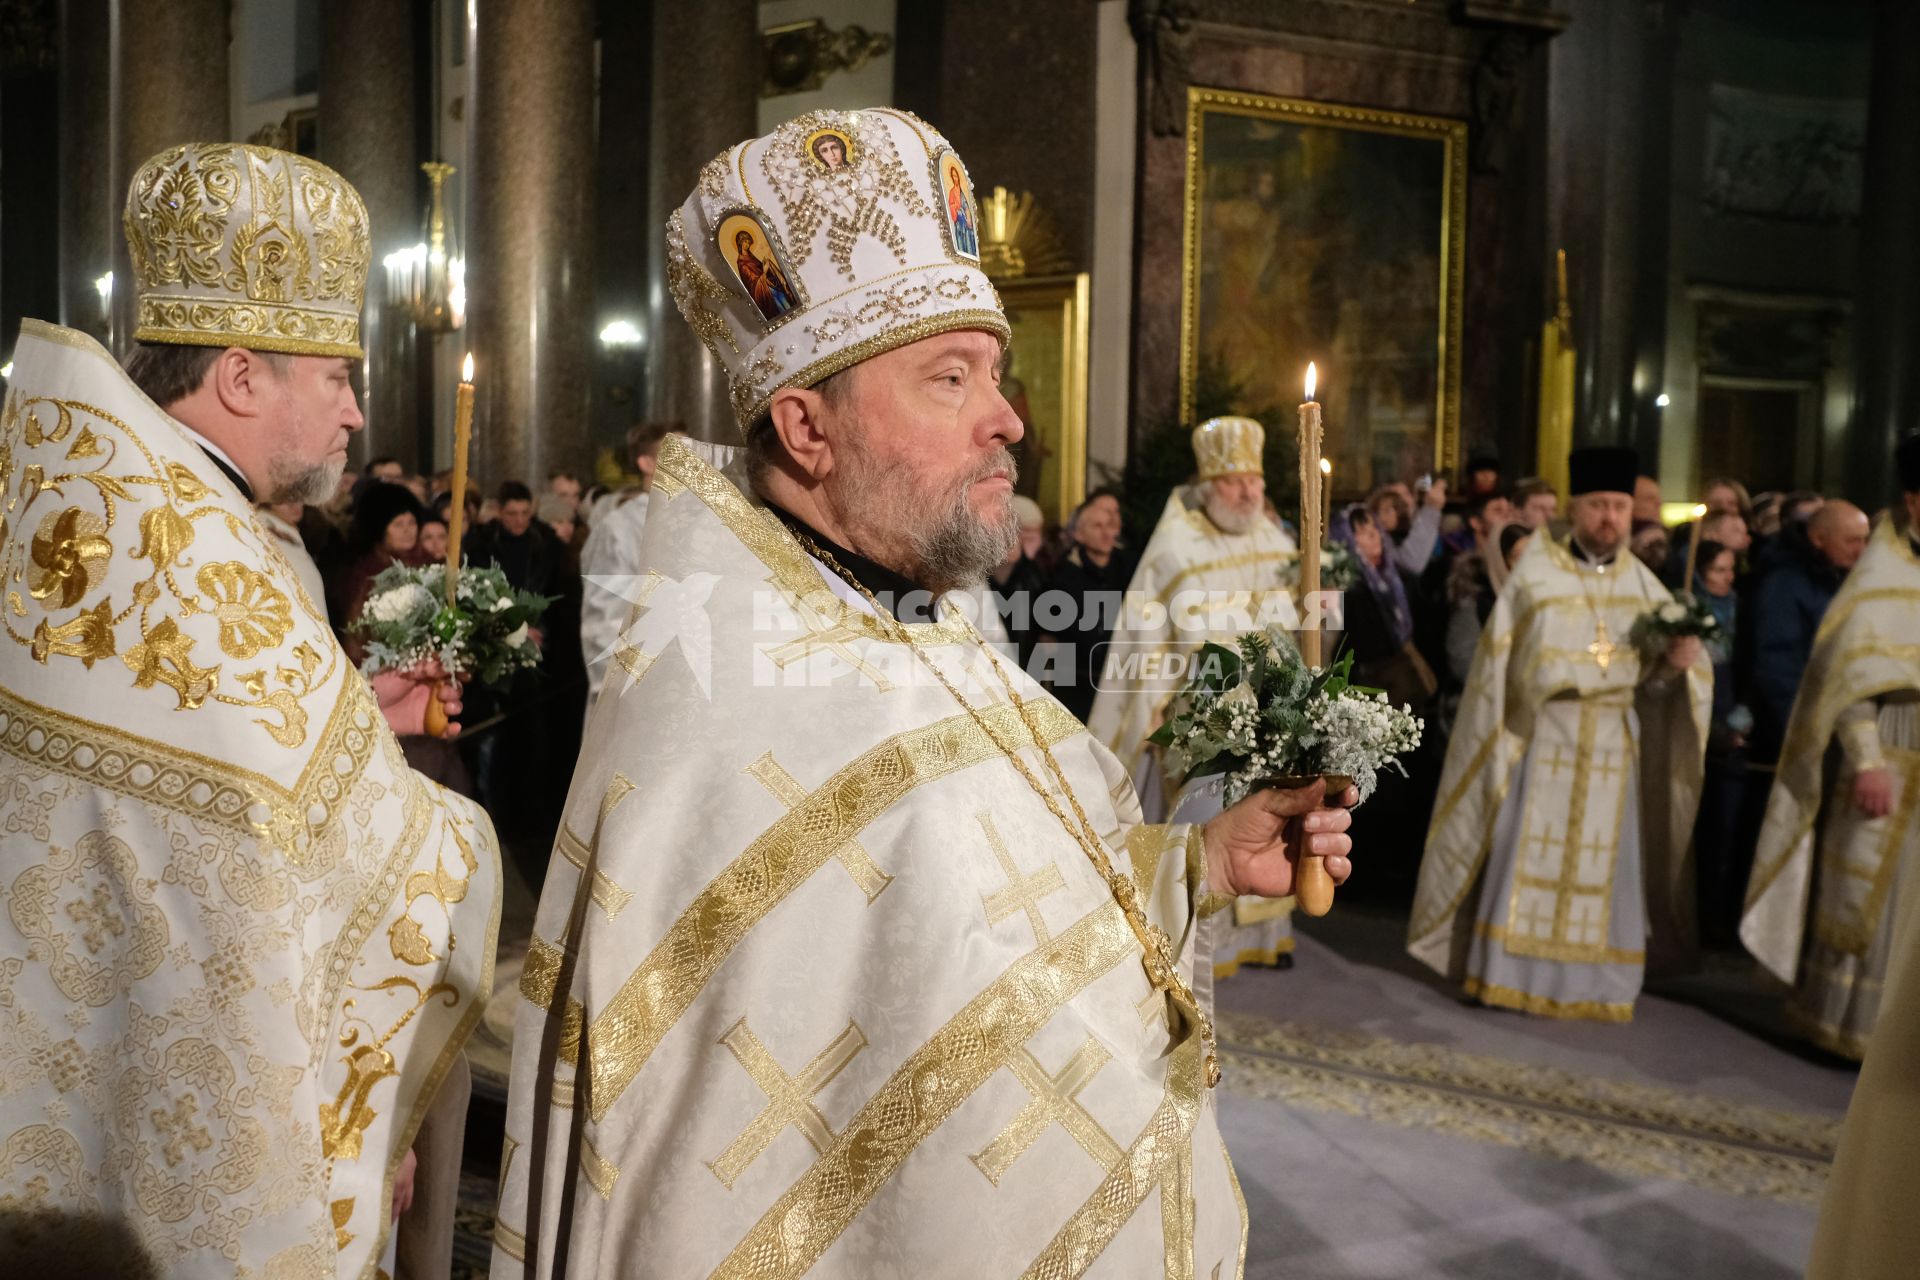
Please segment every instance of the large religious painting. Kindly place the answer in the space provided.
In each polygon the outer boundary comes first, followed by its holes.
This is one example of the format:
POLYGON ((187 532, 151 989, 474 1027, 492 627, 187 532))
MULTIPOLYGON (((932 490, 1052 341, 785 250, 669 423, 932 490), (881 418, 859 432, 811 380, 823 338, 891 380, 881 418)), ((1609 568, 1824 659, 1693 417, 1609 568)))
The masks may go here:
POLYGON ((1290 425, 1302 396, 1305 367, 1315 361, 1336 492, 1356 496, 1380 483, 1454 469, 1459 425, 1467 128, 1463 121, 1195 87, 1189 94, 1181 390, 1182 417, 1232 412, 1290 425))
POLYGON ((1084 498, 1086 469, 1086 427, 1089 276, 1083 273, 1004 280, 997 285, 1013 333, 1002 374, 1002 390, 1026 427, 1026 435, 1014 449, 1020 470, 1016 491, 1037 500, 1051 524, 1064 521, 1084 498))

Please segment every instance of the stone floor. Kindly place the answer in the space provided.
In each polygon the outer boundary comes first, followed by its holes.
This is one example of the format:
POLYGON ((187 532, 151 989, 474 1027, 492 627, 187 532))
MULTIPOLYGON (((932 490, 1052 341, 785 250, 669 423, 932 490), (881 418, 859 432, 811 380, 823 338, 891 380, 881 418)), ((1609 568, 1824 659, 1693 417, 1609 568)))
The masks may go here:
MULTIPOLYGON (((1303 921, 1293 970, 1246 969, 1216 991, 1225 1069, 1220 1116, 1251 1212, 1248 1278, 1461 1277, 1543 1280, 1753 1280, 1800 1275, 1839 1125, 1854 1079, 1853 1067, 1791 1041, 1777 1026, 1777 1000, 1738 958, 1721 957, 1704 976, 1644 994, 1629 1025, 1553 1021, 1472 1006, 1403 952, 1403 913, 1353 902, 1320 921, 1303 921)), ((504 946, 497 1002, 470 1048, 476 1079, 455 1277, 484 1275, 518 954, 504 946)))

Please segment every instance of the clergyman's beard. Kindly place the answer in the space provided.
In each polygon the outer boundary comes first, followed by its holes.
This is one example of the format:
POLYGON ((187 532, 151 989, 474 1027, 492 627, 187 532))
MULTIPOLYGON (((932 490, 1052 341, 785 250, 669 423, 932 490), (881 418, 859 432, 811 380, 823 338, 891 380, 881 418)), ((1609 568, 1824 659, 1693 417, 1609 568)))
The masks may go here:
POLYGON ((1257 510, 1247 510, 1237 509, 1215 495, 1209 494, 1206 500, 1206 512, 1210 520, 1226 534, 1243 535, 1250 531, 1258 514, 1257 510))
POLYGON ((290 455, 277 455, 269 463, 270 492, 259 500, 272 504, 299 502, 306 505, 324 505, 334 497, 345 468, 345 460, 331 460, 317 464, 304 464, 290 455))
POLYGON ((842 508, 850 512, 852 531, 876 547, 905 543, 912 565, 894 565, 935 595, 979 583, 1007 558, 1019 539, 1019 523, 1008 491, 996 513, 983 516, 974 510, 970 496, 973 485, 1000 471, 1013 480, 1018 465, 1004 447, 986 458, 948 494, 921 491, 901 469, 880 464, 861 442, 849 441, 841 448, 842 492, 855 496, 842 508))

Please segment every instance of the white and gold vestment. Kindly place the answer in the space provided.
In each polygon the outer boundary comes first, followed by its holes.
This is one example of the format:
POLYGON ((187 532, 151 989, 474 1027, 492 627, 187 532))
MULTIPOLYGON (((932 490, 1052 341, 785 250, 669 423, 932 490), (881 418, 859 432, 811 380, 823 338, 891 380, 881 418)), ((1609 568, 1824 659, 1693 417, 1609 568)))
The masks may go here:
MULTIPOLYGON (((1292 539, 1263 513, 1245 534, 1227 533, 1206 514, 1203 484, 1173 492, 1129 585, 1126 607, 1113 634, 1088 723, 1091 734, 1125 763, 1150 817, 1171 815, 1180 792, 1179 779, 1164 776, 1157 749, 1146 743, 1185 677, 1167 674, 1209 640, 1231 646, 1241 633, 1259 628, 1264 610, 1288 596, 1281 582, 1282 568, 1297 554, 1292 539)), ((1295 948, 1290 918, 1294 900, 1247 898, 1235 902, 1233 927, 1223 932, 1215 962, 1215 976, 1228 977, 1241 964, 1272 964, 1295 948)), ((1210 804, 1196 791, 1193 815, 1203 820, 1219 810, 1217 796, 1210 804)))
POLYGON ((1536 538, 1512 572, 1482 633, 1448 751, 1426 846, 1409 936, 1410 951, 1485 1003, 1555 1016, 1627 1020, 1642 982, 1649 948, 1692 937, 1687 850, 1701 783, 1712 675, 1705 655, 1682 676, 1660 659, 1647 665, 1627 640, 1635 618, 1672 597, 1644 565, 1622 550, 1604 572, 1554 541, 1536 538))
POLYGON ((1749 950, 1778 978, 1796 985, 1788 1014, 1809 1039, 1836 1053, 1860 1059, 1874 1030, 1892 954, 1892 919, 1902 882, 1913 874, 1920 835, 1920 648, 1920 556, 1891 520, 1884 520, 1821 622, 1787 729, 1756 852, 1741 936, 1749 950), (1893 806, 1884 817, 1868 818, 1852 801, 1854 776, 1868 768, 1887 768, 1893 779, 1893 806), (1838 767, 1828 767, 1830 745, 1838 747, 1838 767))
POLYGON ((126 1228, 166 1276, 371 1277, 389 1231, 391 1179, 434 1092, 478 1015, 491 970, 500 876, 490 823, 475 807, 411 772, 364 681, 235 485, 90 337, 28 320, 22 331, 0 423, 5 639, 0 648, 0 1219, 56 1250, 62 1233, 126 1228))
POLYGON ((1246 1224, 1192 1027, 1148 981, 1140 948, 1106 880, 1002 750, 1013 748, 1038 779, 1049 777, 1034 733, 1051 749, 1086 813, 1191 975, 1211 958, 1198 828, 1144 825, 1121 764, 1011 662, 1000 664, 1028 707, 1022 716, 972 629, 952 618, 910 628, 910 646, 725 473, 673 437, 662 449, 642 551, 648 580, 592 714, 521 984, 493 1275, 577 1276, 1237 1276, 1246 1224), (977 721, 928 670, 935 663, 980 715, 977 721))

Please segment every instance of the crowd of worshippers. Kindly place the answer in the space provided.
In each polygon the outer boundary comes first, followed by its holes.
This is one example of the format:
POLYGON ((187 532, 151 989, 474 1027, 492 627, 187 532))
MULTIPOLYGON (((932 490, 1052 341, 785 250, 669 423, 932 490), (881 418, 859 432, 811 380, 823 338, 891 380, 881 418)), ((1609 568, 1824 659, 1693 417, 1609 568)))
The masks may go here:
MULTIPOLYGON (((1775 763, 1823 614, 1868 542, 1869 516, 1858 507, 1811 491, 1752 493, 1735 477, 1709 479, 1698 494, 1706 509, 1696 543, 1690 523, 1666 526, 1659 483, 1643 474, 1634 478, 1628 550, 1671 591, 1692 591, 1721 625, 1711 647, 1712 701, 1694 842, 1698 934, 1709 947, 1734 948, 1775 763), (1682 582, 1691 550, 1693 581, 1682 582)), ((466 492, 464 552, 469 564, 499 566, 513 586, 554 599, 536 637, 545 659, 537 674, 500 696, 472 693, 463 744, 409 738, 404 745, 418 769, 479 799, 532 849, 549 835, 578 744, 583 711, 603 678, 632 603, 617 584, 636 572, 653 468, 670 424, 643 424, 627 434, 628 482, 585 486, 573 472, 553 472, 538 491, 519 479, 466 492)), ((1543 478, 1510 478, 1494 455, 1471 455, 1458 493, 1442 479, 1384 483, 1359 501, 1334 505, 1327 538, 1354 556, 1362 571, 1347 596, 1337 652, 1353 655, 1355 676, 1426 717, 1426 742, 1401 795, 1370 817, 1376 885, 1406 893, 1413 882, 1447 742, 1485 625, 1508 576, 1535 538, 1568 540, 1565 499, 1543 478)), ((1124 528, 1120 494, 1101 488, 1054 525, 1030 497, 1015 498, 1020 540, 988 582, 1009 650, 1079 718, 1091 722, 1124 592, 1137 588, 1149 531, 1124 528)), ((340 629, 358 613, 374 577, 389 564, 424 565, 447 557, 452 475, 414 476, 384 457, 346 476, 329 506, 263 508, 270 529, 307 555, 292 557, 340 629)), ((1296 531, 1255 486, 1244 485, 1270 525, 1291 538, 1296 531)), ((1270 938, 1240 954, 1269 964, 1285 954, 1291 938, 1270 938)), ((1137 725, 1115 732, 1114 750, 1125 759, 1137 725)))

